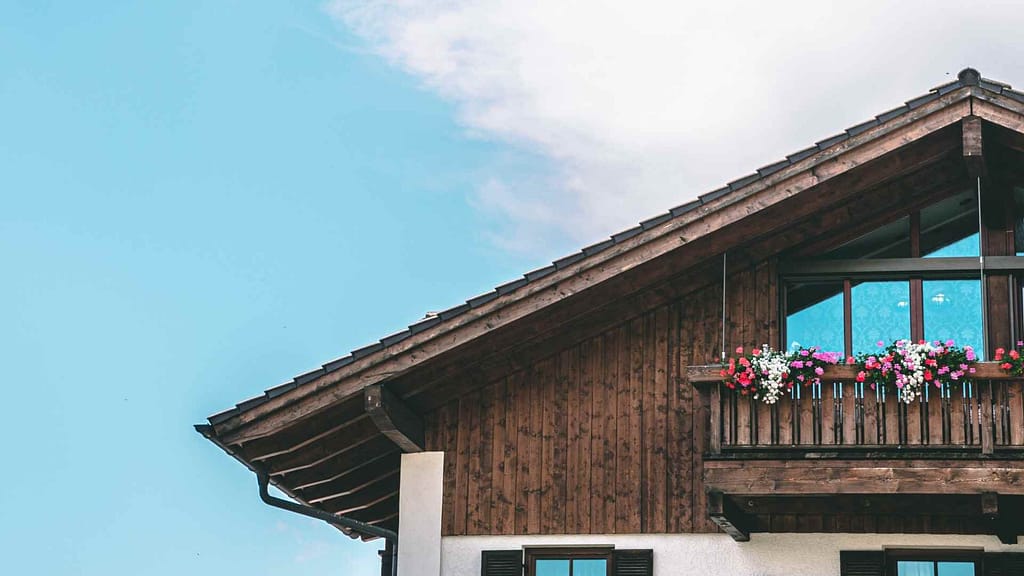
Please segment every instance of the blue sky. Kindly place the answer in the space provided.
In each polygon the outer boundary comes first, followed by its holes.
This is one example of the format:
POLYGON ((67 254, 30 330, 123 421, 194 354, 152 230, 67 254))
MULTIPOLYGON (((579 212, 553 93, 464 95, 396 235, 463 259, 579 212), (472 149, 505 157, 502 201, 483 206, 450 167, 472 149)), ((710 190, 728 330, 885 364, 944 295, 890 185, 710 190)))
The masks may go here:
POLYGON ((6 572, 41 574, 375 574, 377 544, 352 543, 327 526, 262 505, 252 475, 191 430, 206 416, 504 281, 771 162, 925 91, 969 64, 1004 82, 1024 79, 1015 43, 1024 15, 1012 2, 965 14, 956 3, 923 12, 911 3, 864 2, 778 15, 775 8, 726 1, 697 6, 681 3, 613 5, 535 0, 377 3, 168 2, 0 0, 0 399, 5 487, 0 493, 0 556, 6 572))
POLYGON ((449 106, 365 50, 315 4, 293 7, 242 3, 66 3, 0 2, 0 256, 4 279, 0 284, 0 358, 4 487, 0 494, 0 552, 5 572, 40 574, 341 574, 375 574, 377 544, 353 543, 325 525, 262 505, 251 473, 197 435, 190 426, 211 414, 376 338, 510 278, 536 260, 503 253, 481 239, 481 224, 465 198, 489 165, 509 162, 501 146, 466 137, 449 106))

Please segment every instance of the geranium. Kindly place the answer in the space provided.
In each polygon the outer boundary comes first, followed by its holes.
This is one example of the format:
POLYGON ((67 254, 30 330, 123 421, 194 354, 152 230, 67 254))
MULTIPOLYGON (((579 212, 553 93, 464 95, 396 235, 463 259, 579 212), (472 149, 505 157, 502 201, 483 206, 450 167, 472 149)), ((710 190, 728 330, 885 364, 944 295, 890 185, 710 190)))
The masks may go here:
POLYGON ((838 364, 843 355, 836 352, 825 352, 816 346, 806 348, 801 347, 790 354, 789 361, 789 387, 821 384, 821 378, 826 367, 838 364))
POLYGON ((955 385, 960 384, 976 371, 972 365, 977 358, 972 347, 957 348, 952 340, 943 343, 939 341, 913 343, 908 340, 897 340, 877 354, 860 354, 859 361, 864 369, 857 374, 857 381, 870 383, 871 387, 883 386, 895 388, 899 399, 906 404, 919 399, 925 386, 932 385, 941 389, 944 384, 955 385))
POLYGON ((1017 348, 1024 349, 1024 341, 1017 341, 1017 347, 1007 351, 1003 348, 998 348, 995 350, 994 361, 999 362, 1000 368, 1005 371, 1017 376, 1024 376, 1024 355, 1017 348))

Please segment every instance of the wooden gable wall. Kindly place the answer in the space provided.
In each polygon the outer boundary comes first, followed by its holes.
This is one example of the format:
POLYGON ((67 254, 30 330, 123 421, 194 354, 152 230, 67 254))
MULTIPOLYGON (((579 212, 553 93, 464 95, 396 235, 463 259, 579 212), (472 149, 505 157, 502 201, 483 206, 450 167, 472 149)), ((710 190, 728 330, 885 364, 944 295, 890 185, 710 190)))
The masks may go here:
MULTIPOLYGON (((685 378, 685 365, 717 362, 721 351, 722 287, 713 285, 650 311, 499 380, 490 383, 426 415, 426 449, 445 451, 443 534, 448 535, 487 534, 568 534, 717 532, 707 517, 704 490, 699 476, 705 433, 696 394, 685 378)), ((777 340, 776 273, 767 261, 730 276, 727 303, 727 343, 749 346, 777 340)))

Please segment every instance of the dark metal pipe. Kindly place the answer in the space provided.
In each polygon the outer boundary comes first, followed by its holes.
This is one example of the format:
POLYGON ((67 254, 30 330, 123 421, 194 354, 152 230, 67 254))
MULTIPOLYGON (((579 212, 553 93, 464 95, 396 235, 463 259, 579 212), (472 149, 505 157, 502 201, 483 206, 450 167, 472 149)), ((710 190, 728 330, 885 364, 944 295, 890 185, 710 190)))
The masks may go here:
MULTIPOLYGON (((265 472, 258 469, 232 450, 217 437, 211 425, 205 424, 198 424, 193 427, 203 436, 212 442, 252 471, 257 475, 261 500, 268 505, 324 521, 333 525, 351 529, 367 534, 384 538, 387 544, 383 552, 390 557, 390 570, 391 576, 397 576, 398 560, 398 536, 395 532, 297 503, 274 497, 269 494, 269 475, 265 472)), ((382 557, 382 569, 384 563, 382 557)))
POLYGON ((265 504, 309 517, 321 520, 333 525, 355 530, 361 533, 380 537, 397 544, 398 535, 393 531, 366 523, 287 500, 275 497, 269 494, 269 475, 261 471, 257 471, 260 498, 265 504))

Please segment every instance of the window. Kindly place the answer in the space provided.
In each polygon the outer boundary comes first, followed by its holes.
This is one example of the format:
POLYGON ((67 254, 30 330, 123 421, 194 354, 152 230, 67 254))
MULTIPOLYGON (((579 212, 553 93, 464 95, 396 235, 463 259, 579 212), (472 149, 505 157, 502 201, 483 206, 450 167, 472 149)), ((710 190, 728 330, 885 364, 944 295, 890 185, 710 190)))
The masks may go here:
POLYGON ((492 551, 482 551, 481 572, 483 576, 579 576, 653 576, 653 550, 615 549, 611 547, 569 547, 563 548, 547 547, 545 548, 529 548, 524 550, 492 551))
POLYGON ((947 549, 889 549, 869 551, 841 551, 840 556, 840 576, 1006 576, 1014 574, 1024 574, 1024 553, 1007 552, 1003 553, 986 553, 981 550, 947 549))
POLYGON ((584 549, 573 549, 527 549, 527 573, 531 576, 610 576, 612 548, 584 549))
POLYGON ((977 203, 973 192, 967 191, 947 198, 875 229, 843 244, 818 257, 789 257, 781 265, 784 287, 785 347, 813 346, 850 355, 877 351, 879 341, 888 344, 897 339, 955 341, 959 346, 971 345, 983 358, 984 326, 983 296, 978 259, 980 252, 977 203))
POLYGON ((888 573, 894 576, 981 576, 982 555, 980 551, 944 550, 886 550, 888 573))

